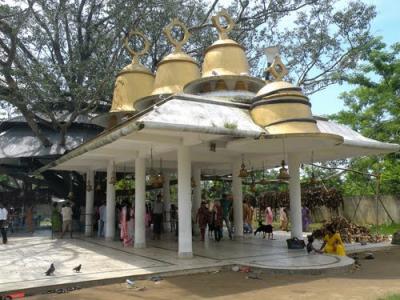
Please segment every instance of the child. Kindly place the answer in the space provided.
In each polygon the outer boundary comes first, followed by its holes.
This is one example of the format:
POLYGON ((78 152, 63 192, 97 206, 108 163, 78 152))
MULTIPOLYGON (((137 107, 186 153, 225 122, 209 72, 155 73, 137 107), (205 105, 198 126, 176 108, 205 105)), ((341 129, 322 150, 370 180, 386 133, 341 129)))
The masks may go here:
POLYGON ((307 238, 308 242, 306 247, 307 251, 308 254, 314 251, 314 253, 318 253, 320 254, 323 252, 317 249, 313 246, 314 239, 313 235, 308 235, 307 238))

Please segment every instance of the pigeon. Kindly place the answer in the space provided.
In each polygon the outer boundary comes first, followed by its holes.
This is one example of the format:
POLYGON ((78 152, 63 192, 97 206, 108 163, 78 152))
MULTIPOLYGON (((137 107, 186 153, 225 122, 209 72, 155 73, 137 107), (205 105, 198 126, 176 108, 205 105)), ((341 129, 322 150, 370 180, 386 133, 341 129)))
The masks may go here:
POLYGON ((217 71, 213 70, 212 71, 212 75, 214 76, 218 76, 219 74, 217 71))
POLYGON ((82 265, 80 263, 77 267, 73 268, 73 271, 77 272, 76 273, 80 272, 81 268, 82 265))
POLYGON ((49 276, 54 275, 55 268, 53 263, 52 263, 47 271, 45 272, 46 276, 49 276))

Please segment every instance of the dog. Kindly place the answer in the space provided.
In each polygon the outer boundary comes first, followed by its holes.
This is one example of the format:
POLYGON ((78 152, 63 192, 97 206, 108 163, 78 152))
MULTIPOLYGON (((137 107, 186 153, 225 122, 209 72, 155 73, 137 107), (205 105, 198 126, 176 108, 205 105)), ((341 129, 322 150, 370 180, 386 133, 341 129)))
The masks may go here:
POLYGON ((209 238, 213 238, 214 236, 214 230, 215 228, 213 223, 211 222, 209 223, 208 224, 208 236, 209 238))
POLYGON ((263 222, 259 222, 259 226, 254 233, 255 236, 258 232, 263 232, 263 238, 267 237, 266 236, 267 233, 268 235, 268 239, 273 239, 273 229, 272 225, 269 224, 265 225, 261 223, 263 222))

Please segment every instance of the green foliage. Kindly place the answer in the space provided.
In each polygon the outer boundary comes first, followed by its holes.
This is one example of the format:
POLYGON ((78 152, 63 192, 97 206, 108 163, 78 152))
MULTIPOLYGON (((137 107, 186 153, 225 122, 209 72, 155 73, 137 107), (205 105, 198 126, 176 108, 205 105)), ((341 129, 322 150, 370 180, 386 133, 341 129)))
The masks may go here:
MULTIPOLYGON (((142 62, 154 71, 160 60, 172 50, 161 32, 171 19, 177 17, 187 24, 192 35, 184 50, 201 62, 206 48, 216 40, 216 31, 211 27, 210 17, 222 8, 222 2, 201 0, 179 0, 115 1, 81 0, 73 1, 21 0, 12 2, 13 6, 0 3, 0 101, 17 110, 27 119, 28 123, 44 145, 50 146, 50 142, 41 132, 35 123, 43 122, 60 132, 60 144, 65 143, 65 134, 72 122, 81 115, 87 115, 97 109, 98 105, 110 105, 115 75, 132 60, 123 49, 122 40, 132 28, 142 30, 153 44, 148 55, 142 62)), ((267 6, 264 0, 236 1, 224 5, 236 22, 236 26, 230 37, 244 45, 254 74, 261 75, 265 66, 263 48, 278 43, 291 73, 290 77, 310 94, 342 79, 338 75, 354 69, 359 58, 359 53, 370 42, 369 24, 375 16, 375 7, 361 1, 351 1, 345 6, 338 0, 312 1, 298 0, 270 1, 267 6)))
POLYGON ((392 294, 387 296, 386 296, 382 298, 379 298, 379 300, 400 300, 400 294, 392 294))
MULTIPOLYGON (((375 39, 371 47, 361 55, 365 62, 357 71, 350 75, 341 78, 356 87, 352 91, 344 93, 340 96, 344 101, 346 109, 333 116, 339 122, 350 126, 365 136, 384 142, 400 143, 400 43, 395 44, 388 48, 379 39, 375 39)), ((382 156, 368 157, 351 160, 350 167, 365 173, 381 173, 382 180, 381 191, 386 194, 400 194, 400 159, 399 152, 382 156)), ((344 188, 351 194, 374 194, 375 179, 350 173, 345 176, 344 188)))
POLYGON ((386 235, 393 235, 395 232, 400 231, 400 224, 397 224, 393 223, 391 224, 382 224, 378 226, 374 225, 371 226, 370 229, 372 233, 378 232, 379 234, 386 235))

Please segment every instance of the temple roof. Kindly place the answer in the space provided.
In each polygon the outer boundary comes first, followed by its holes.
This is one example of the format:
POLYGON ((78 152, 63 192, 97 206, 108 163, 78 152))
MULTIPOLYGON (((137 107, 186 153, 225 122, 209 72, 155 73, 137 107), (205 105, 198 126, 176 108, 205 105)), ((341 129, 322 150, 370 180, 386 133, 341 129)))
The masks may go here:
POLYGON ((86 169, 95 165, 97 169, 105 169, 108 160, 113 158, 125 167, 127 161, 132 161, 139 151, 148 157, 152 146, 155 159, 162 157, 166 168, 176 168, 176 147, 181 144, 190 145, 192 150, 192 161, 199 164, 203 169, 229 169, 233 160, 239 159, 243 153, 255 168, 262 165, 274 168, 286 153, 297 152, 300 156, 302 162, 310 162, 312 150, 315 161, 325 161, 365 155, 389 153, 399 151, 399 145, 380 142, 365 137, 346 126, 315 116, 319 132, 315 133, 285 134, 271 134, 265 129, 257 125, 252 119, 249 112, 250 104, 236 103, 225 99, 183 94, 179 94, 170 97, 136 114, 121 124, 106 131, 38 171, 40 172, 50 168, 66 170, 86 169), (210 143, 216 143, 216 151, 212 152, 209 148, 210 143))

